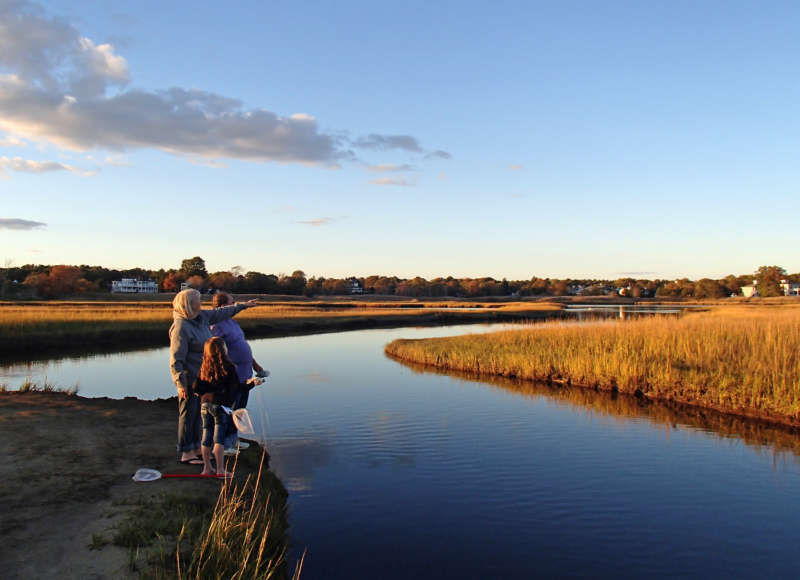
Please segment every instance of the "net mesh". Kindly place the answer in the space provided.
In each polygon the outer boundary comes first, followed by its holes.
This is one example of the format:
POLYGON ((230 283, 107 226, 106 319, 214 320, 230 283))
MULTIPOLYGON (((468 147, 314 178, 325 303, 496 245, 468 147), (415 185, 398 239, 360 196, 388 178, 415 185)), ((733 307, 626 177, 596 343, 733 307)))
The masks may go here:
POLYGON ((134 481, 141 482, 146 482, 153 481, 157 480, 161 478, 161 474, 158 470, 143 468, 139 468, 135 473, 132 478, 134 481))

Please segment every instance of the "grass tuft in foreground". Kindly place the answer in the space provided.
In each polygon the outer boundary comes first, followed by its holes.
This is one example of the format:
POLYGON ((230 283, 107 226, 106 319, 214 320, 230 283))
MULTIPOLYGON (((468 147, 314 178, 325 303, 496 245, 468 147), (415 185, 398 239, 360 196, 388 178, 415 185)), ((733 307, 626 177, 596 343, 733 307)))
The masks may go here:
POLYGON ((52 393, 63 393, 72 396, 77 395, 79 388, 77 384, 71 387, 60 387, 55 384, 50 382, 45 378, 42 383, 36 383, 29 376, 17 389, 13 389, 7 384, 0 384, 0 393, 4 393, 12 391, 17 391, 21 393, 35 392, 52 393))
POLYGON ((658 317, 626 321, 602 321, 584 324, 545 323, 525 330, 418 340, 396 340, 386 347, 387 354, 400 360, 429 365, 442 369, 552 382, 561 382, 689 403, 712 408, 800 424, 800 307, 773 308, 731 307, 674 318, 658 317))
MULTIPOLYGON (((198 495, 199 491, 164 494, 142 500, 119 526, 113 540, 115 544, 129 548, 131 552, 131 571, 139 571, 142 577, 158 579, 174 578, 199 579, 259 579, 284 578, 288 576, 287 552, 288 544, 285 508, 286 491, 277 479, 264 465, 266 455, 262 454, 261 464, 243 481, 222 482, 215 503, 210 496, 198 495), (144 550, 146 563, 139 563, 144 550)), ((303 564, 301 559, 291 577, 298 578, 303 564)))

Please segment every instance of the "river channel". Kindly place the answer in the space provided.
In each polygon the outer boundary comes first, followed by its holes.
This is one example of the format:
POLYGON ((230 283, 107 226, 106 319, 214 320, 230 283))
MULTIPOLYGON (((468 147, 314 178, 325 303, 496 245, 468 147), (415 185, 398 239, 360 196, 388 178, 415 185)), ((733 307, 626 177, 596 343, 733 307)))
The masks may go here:
MULTIPOLYGON (((272 466, 288 488, 294 558, 308 548, 303 578, 489 578, 592 577, 795 578, 800 562, 800 468, 798 435, 780 428, 715 414, 586 390, 444 375, 409 367, 385 357, 383 347, 392 339, 440 336, 509 328, 509 324, 448 327, 385 329, 251 340, 255 358, 273 373, 267 384, 252 392, 249 409, 272 454, 272 466)), ((77 383, 83 396, 159 398, 175 395, 168 374, 168 350, 164 348, 0 366, 0 383, 17 384, 28 377, 70 387, 77 383)))

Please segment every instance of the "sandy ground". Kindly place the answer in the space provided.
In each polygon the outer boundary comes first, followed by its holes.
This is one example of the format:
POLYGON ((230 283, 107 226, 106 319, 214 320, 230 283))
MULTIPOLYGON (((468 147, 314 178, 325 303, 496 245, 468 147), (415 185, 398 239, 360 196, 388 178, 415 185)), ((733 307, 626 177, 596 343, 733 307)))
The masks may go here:
POLYGON ((129 570, 129 550, 109 544, 91 549, 92 534, 110 541, 115 526, 130 508, 123 504, 135 498, 181 487, 217 497, 220 481, 170 479, 147 483, 134 483, 130 477, 138 467, 150 467, 166 473, 197 473, 201 467, 178 465, 175 450, 176 400, 155 401, 91 399, 57 393, 13 393, 0 393, 0 557, 2 578, 115 578, 138 577, 129 570))

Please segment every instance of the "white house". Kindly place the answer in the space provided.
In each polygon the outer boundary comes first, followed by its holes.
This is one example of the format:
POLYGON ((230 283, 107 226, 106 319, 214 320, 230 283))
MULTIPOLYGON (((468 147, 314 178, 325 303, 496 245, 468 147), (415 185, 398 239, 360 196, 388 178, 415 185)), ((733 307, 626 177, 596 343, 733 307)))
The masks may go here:
POLYGON ((757 280, 753 280, 753 284, 744 286, 741 287, 741 291, 744 297, 750 298, 751 297, 758 296, 757 285, 757 280))
MULTIPOLYGON (((780 280, 780 286, 785 296, 796 296, 800 295, 800 284, 790 282, 786 279, 780 280)), ((749 297, 758 296, 757 285, 758 281, 754 279, 753 284, 741 287, 741 290, 744 297, 749 297)))
POLYGON ((149 294, 158 292, 158 286, 156 282, 152 280, 139 280, 128 278, 122 278, 124 279, 112 281, 111 293, 145 293, 149 294))
POLYGON ((792 283, 787 280, 783 279, 780 284, 785 296, 795 296, 800 295, 800 284, 792 283))
POLYGON ((346 282, 346 287, 349 294, 364 294, 364 289, 358 279, 351 277, 346 282))

